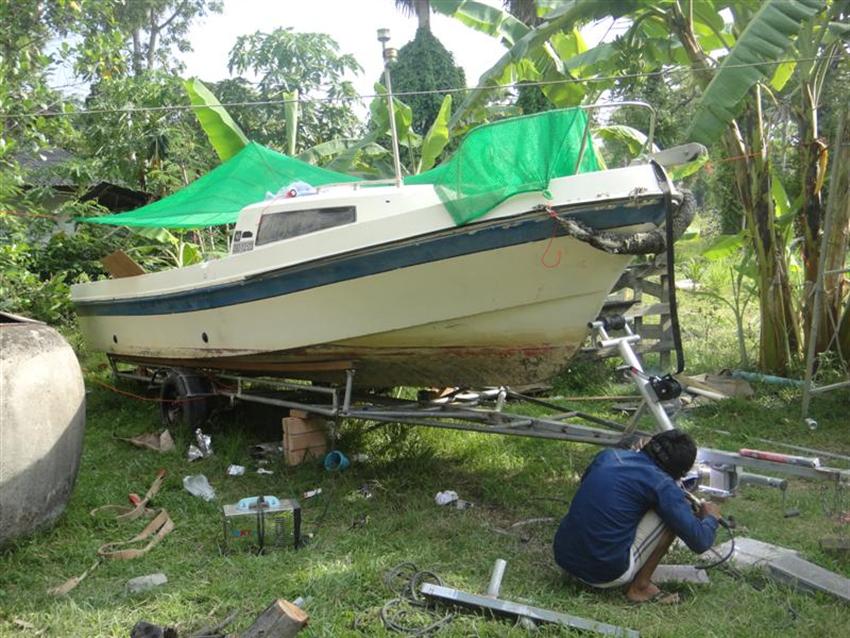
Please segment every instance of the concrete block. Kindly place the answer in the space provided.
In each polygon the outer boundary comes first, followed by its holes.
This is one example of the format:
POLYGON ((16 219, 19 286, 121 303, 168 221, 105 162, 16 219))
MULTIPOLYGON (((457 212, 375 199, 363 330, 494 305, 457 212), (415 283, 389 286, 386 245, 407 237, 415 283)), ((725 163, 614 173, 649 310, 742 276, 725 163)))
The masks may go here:
MULTIPOLYGON (((736 550, 731 560, 737 567, 755 567, 760 569, 775 581, 783 583, 804 591, 820 591, 834 596, 843 602, 850 603, 850 579, 825 569, 802 558, 800 554, 794 550, 747 538, 736 538, 736 550)), ((725 555, 729 549, 729 541, 716 548, 720 555, 725 555)), ((706 559, 713 559, 714 553, 703 554, 706 559)))
POLYGON ((131 579, 126 583, 126 589, 131 593, 139 593, 166 584, 168 580, 165 574, 160 572, 131 579))
POLYGON ((803 591, 827 593, 846 603, 850 603, 850 579, 844 577, 796 556, 788 555, 772 560, 768 564, 769 574, 777 581, 785 583, 803 591))
MULTIPOLYGON (((736 537, 735 542, 735 552, 731 560, 737 567, 760 567, 772 560, 788 555, 800 557, 799 553, 794 550, 774 545, 746 537, 736 537)), ((728 541, 715 548, 716 553, 712 550, 701 555, 701 559, 708 562, 716 560, 718 555, 725 556, 729 551, 731 541, 728 541)))
POLYGON ((689 583, 706 584, 710 582, 706 570, 697 568, 691 565, 659 565, 656 569, 651 579, 653 583, 657 584, 674 583, 689 583))
POLYGON ((284 439, 284 450, 293 451, 307 448, 322 447, 327 447, 327 434, 323 431, 314 431, 295 434, 286 433, 284 439))
POLYGON ((313 460, 319 460, 323 458, 327 452, 327 447, 315 448, 305 448, 298 450, 293 450, 285 451, 284 455, 287 465, 298 465, 306 461, 313 460))

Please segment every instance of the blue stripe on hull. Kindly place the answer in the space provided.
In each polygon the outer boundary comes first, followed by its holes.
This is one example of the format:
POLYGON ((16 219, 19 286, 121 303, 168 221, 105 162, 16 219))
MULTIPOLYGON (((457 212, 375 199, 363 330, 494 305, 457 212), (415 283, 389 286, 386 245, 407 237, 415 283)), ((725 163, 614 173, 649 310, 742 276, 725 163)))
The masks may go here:
MULTIPOLYGON (((123 301, 78 302, 75 307, 80 316, 143 316, 193 312, 252 302, 407 267, 547 239, 554 234, 563 235, 566 231, 559 225, 554 225, 550 218, 535 214, 481 225, 461 226, 446 232, 387 245, 268 272, 242 281, 123 301)), ((664 216, 663 202, 659 200, 640 206, 620 206, 612 209, 570 213, 564 216, 579 220, 599 230, 648 223, 659 224, 664 216)))

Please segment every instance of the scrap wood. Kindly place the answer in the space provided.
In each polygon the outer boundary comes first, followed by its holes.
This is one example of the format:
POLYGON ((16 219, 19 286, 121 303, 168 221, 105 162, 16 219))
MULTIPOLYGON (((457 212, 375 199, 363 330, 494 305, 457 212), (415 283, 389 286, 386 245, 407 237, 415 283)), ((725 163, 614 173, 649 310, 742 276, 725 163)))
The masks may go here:
POLYGON ((680 374, 675 377, 687 392, 715 400, 722 400, 730 398, 750 398, 754 393, 751 385, 745 380, 732 378, 727 376, 706 374, 694 375, 684 375, 680 374))
POLYGON ((151 432, 128 438, 120 437, 113 437, 119 440, 127 442, 135 446, 152 450, 163 453, 170 452, 175 449, 175 444, 169 430, 165 429, 159 434, 151 432))
POLYGON ((221 636, 224 629, 234 621, 238 617, 238 612, 232 612, 222 621, 214 625, 206 626, 191 635, 189 638, 217 638, 221 636))
POLYGON ((65 595, 74 589, 92 572, 98 567, 101 562, 99 557, 94 563, 79 576, 75 576, 70 578, 60 585, 49 589, 47 593, 50 595, 59 597, 65 595))
POLYGON ((307 625, 309 618, 308 614, 294 604, 283 599, 277 599, 258 616, 253 624, 239 636, 243 638, 291 638, 307 625))

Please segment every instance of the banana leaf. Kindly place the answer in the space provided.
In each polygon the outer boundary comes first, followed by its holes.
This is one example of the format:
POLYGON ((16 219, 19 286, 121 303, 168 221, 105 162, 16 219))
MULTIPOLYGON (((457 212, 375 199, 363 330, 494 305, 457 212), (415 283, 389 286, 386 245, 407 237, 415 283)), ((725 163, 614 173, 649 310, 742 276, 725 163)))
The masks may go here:
POLYGON ((248 143, 247 137, 214 95, 200 80, 194 78, 184 81, 184 86, 188 94, 198 120, 222 162, 229 159, 245 147, 248 143))
POLYGON ((824 8, 825 4, 822 0, 766 0, 749 22, 730 53, 721 63, 697 104, 694 117, 685 137, 689 140, 709 144, 717 140, 722 134, 726 126, 737 116, 739 108, 752 87, 759 82, 768 82, 774 73, 776 62, 782 60, 805 21, 824 8))

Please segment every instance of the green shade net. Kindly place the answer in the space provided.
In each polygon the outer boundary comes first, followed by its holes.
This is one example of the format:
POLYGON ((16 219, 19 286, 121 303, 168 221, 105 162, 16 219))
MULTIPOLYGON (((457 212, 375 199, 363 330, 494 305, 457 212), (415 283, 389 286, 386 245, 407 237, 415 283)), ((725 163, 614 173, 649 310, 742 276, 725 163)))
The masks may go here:
POLYGON ((314 186, 338 182, 359 181, 358 178, 314 166, 274 151, 252 141, 230 159, 174 194, 135 210, 120 214, 84 218, 78 221, 138 227, 195 228, 234 223, 245 206, 263 200, 267 192, 274 193, 296 181, 304 181, 314 186))
POLYGON ((482 216, 509 197, 521 193, 546 190, 551 179, 600 169, 590 137, 586 140, 586 148, 577 171, 576 169, 588 116, 580 109, 565 109, 508 119, 481 126, 471 131, 453 156, 442 164, 426 172, 405 178, 405 184, 433 184, 443 203, 457 224, 463 224, 482 216))
MULTIPOLYGON (((508 119, 480 126, 468 134, 452 157, 432 170, 405 178, 405 185, 432 184, 456 224, 463 224, 481 217, 508 198, 519 193, 546 191, 551 179, 600 169, 590 136, 577 171, 576 167, 588 118, 582 109, 565 109, 508 119)), ((253 142, 226 162, 172 195, 133 211, 107 216, 83 218, 86 222, 141 227, 194 228, 234 223, 245 206, 263 200, 267 192, 273 193, 295 181, 303 181, 315 186, 331 183, 361 181, 356 177, 320 168, 281 154, 253 142)))

